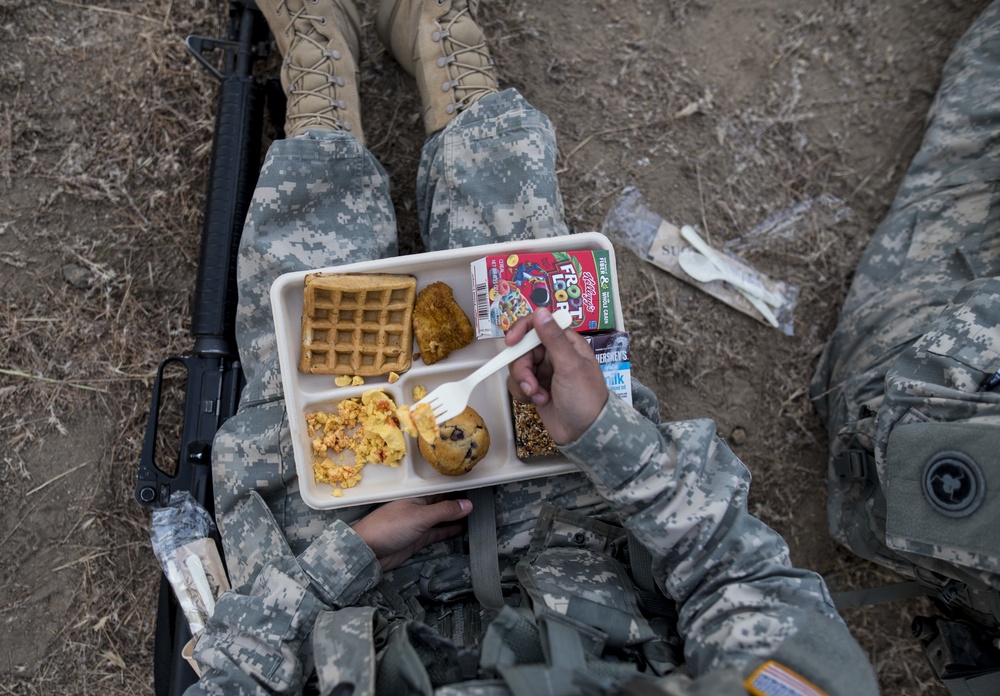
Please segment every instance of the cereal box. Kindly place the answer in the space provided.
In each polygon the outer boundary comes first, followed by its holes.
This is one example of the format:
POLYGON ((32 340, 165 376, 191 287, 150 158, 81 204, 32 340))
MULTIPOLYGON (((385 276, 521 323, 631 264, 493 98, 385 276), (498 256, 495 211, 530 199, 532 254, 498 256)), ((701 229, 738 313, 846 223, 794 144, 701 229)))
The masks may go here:
POLYGON ((609 252, 605 250, 534 253, 488 256, 471 263, 472 282, 475 289, 476 327, 477 338, 501 338, 515 321, 542 306, 553 311, 566 308, 572 316, 571 328, 582 333, 615 329, 612 286, 613 274, 609 252))

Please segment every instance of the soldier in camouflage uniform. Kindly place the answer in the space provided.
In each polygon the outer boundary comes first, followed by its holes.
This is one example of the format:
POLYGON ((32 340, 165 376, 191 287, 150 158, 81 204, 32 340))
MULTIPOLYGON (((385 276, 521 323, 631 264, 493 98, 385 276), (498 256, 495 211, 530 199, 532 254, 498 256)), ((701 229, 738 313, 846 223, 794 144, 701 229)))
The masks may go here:
MULTIPOLYGON (((940 88, 928 118, 925 138, 906 175, 894 204, 865 251, 837 325, 812 384, 812 395, 830 434, 831 448, 828 515, 832 535, 857 553, 920 582, 956 613, 995 631, 1000 617, 1000 550, 995 537, 1000 524, 1000 455, 1000 390, 992 390, 990 379, 1000 366, 1000 123, 1000 1, 987 8, 956 47, 944 69, 940 88)), ((961 694, 1000 693, 1000 671, 982 691, 966 691, 970 684, 951 686, 961 694)), ((936 628, 923 637, 933 639, 936 628)))
MULTIPOLYGON (((350 0, 257 0, 285 57, 281 78, 289 96, 289 138, 275 142, 268 153, 247 219, 240 253, 238 339, 247 382, 239 412, 221 428, 213 449, 216 510, 233 590, 222 597, 193 654, 205 672, 189 694, 299 693, 310 679, 322 694, 550 694, 631 692, 720 695, 755 693, 867 695, 877 693, 872 667, 836 613, 822 578, 791 566, 785 541, 746 511, 749 473, 707 420, 660 424, 653 393, 634 384, 635 409, 610 397, 595 358, 577 334, 561 332, 542 310, 507 337, 513 343, 535 322, 545 345, 511 367, 514 395, 536 403, 547 427, 582 473, 499 485, 492 492, 503 600, 485 609, 473 595, 472 570, 461 523, 473 507, 466 499, 414 499, 322 512, 305 507, 298 492, 268 296, 271 282, 282 273, 395 255, 395 222, 385 172, 366 149, 356 108, 357 14, 350 0)), ((499 91, 482 35, 465 1, 458 0, 383 0, 375 26, 392 54, 418 78, 428 135, 417 177, 422 238, 429 250, 568 234, 555 173, 556 143, 551 123, 513 90, 499 91)))

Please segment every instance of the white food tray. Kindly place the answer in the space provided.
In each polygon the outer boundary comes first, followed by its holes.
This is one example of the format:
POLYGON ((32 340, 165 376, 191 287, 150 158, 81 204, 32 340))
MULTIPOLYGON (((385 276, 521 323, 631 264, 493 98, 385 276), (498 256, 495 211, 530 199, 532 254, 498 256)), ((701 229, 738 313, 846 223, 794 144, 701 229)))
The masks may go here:
MULTIPOLYGON (((503 339, 479 339, 431 366, 417 359, 395 384, 388 384, 387 376, 366 377, 364 386, 336 387, 333 375, 311 375, 298 371, 305 276, 312 272, 409 274, 416 277, 418 292, 434 281, 443 281, 452 288, 456 301, 470 318, 474 318, 474 301, 470 265, 475 259, 494 254, 583 250, 609 250, 612 267, 616 269, 613 245, 604 235, 594 232, 544 239, 447 250, 282 274, 272 285, 271 297, 282 381, 301 496, 306 504, 315 509, 329 509, 416 496, 438 494, 575 471, 577 467, 559 454, 524 462, 516 457, 511 413, 506 385, 507 369, 502 369, 482 382, 473 392, 469 405, 483 417, 492 441, 487 455, 469 474, 453 477, 438 473, 422 458, 415 439, 407 436, 407 452, 397 467, 370 464, 363 467, 361 480, 356 487, 343 489, 342 497, 333 496, 334 486, 315 482, 312 467, 313 455, 304 414, 320 410, 335 411, 340 400, 359 396, 369 389, 380 387, 398 404, 413 404, 412 387, 422 384, 429 392, 443 383, 460 379, 503 350, 503 339)), ((616 270, 612 284, 616 328, 624 329, 616 270)), ((345 450, 339 461, 353 462, 354 452, 345 450)))

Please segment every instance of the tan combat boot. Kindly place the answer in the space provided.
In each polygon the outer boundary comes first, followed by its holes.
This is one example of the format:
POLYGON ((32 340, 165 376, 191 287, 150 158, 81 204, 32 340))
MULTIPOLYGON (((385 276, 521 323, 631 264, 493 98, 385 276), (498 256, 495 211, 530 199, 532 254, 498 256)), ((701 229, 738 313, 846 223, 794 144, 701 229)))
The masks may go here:
POLYGON ((360 18, 352 0, 257 0, 257 5, 265 18, 283 57, 281 83, 288 97, 285 128, 287 138, 300 135, 311 129, 348 131, 364 143, 358 94, 360 45, 360 18))
POLYGON ((377 34, 389 52, 405 70, 416 77, 423 108, 423 120, 428 135, 440 130, 457 114, 485 96, 498 92, 496 71, 475 16, 479 0, 381 0, 376 21, 377 34))

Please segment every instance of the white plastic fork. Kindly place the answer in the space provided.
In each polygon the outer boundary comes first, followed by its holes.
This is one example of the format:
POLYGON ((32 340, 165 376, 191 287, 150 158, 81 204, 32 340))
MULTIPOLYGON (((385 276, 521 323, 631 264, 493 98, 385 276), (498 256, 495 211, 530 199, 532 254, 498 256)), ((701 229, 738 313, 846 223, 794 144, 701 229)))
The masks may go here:
MULTIPOLYGON (((418 402, 415 406, 426 403, 430 405, 435 416, 435 421, 439 425, 461 414, 467 406, 473 389, 484 379, 542 343, 535 329, 531 329, 516 345, 508 347, 463 379, 458 381, 443 384, 439 386, 418 402)), ((562 309, 553 313, 553 318, 561 329, 567 328, 572 321, 568 310, 562 309)))

